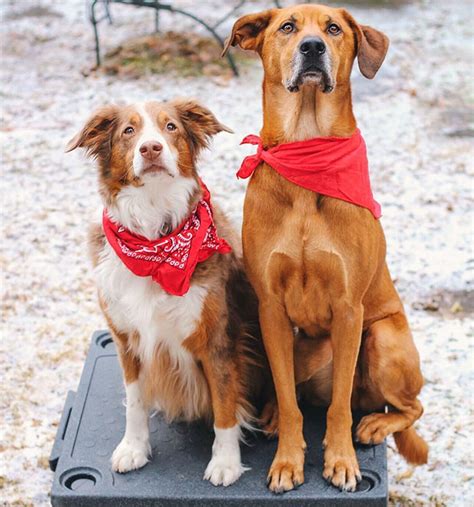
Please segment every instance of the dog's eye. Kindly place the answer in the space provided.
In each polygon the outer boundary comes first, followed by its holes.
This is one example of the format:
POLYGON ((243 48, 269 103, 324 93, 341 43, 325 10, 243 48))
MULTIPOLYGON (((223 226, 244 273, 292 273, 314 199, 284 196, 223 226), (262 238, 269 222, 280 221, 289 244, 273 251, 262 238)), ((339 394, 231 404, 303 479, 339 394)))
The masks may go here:
POLYGON ((129 126, 128 127, 124 129, 123 133, 127 135, 130 135, 134 133, 135 131, 133 127, 129 126))
POLYGON ((327 29, 327 32, 332 35, 337 35, 341 33, 341 30, 339 26, 333 23, 329 25, 327 29))
POLYGON ((175 131, 177 130, 177 126, 172 122, 168 122, 166 126, 166 129, 171 132, 175 131))
POLYGON ((285 33, 292 33, 295 29, 295 27, 294 23, 290 22, 285 22, 280 28, 281 31, 285 33))

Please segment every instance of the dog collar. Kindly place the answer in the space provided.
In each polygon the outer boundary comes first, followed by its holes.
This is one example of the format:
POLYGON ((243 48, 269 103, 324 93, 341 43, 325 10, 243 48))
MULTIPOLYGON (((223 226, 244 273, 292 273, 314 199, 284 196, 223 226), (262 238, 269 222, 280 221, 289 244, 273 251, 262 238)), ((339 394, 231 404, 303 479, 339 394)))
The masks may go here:
POLYGON ((287 180, 297 185, 317 193, 343 200, 368 209, 377 220, 381 215, 381 208, 372 195, 368 167, 368 162, 365 142, 358 128, 351 137, 320 137, 307 140, 281 144, 266 150, 263 146, 261 138, 255 135, 250 135, 244 138, 241 144, 250 144, 257 145, 257 154, 245 157, 237 174, 239 178, 249 178, 261 163, 265 162, 287 180))
POLYGON ((213 213, 210 198, 210 194, 206 186, 201 182, 203 194, 196 207, 187 219, 175 230, 166 236, 153 240, 149 240, 126 229, 121 225, 111 220, 105 208, 103 214, 103 229, 108 242, 126 267, 137 276, 146 277, 150 276, 156 282, 169 294, 177 296, 182 296, 187 293, 190 287, 191 278, 198 263, 203 262, 215 253, 227 254, 233 250, 224 239, 219 237, 213 219, 213 213))

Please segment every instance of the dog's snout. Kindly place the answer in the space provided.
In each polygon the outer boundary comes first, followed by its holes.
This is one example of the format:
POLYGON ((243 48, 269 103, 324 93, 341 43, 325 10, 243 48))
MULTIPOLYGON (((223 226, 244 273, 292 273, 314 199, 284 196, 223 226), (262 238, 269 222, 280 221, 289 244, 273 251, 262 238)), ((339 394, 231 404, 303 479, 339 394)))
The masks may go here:
POLYGON ((299 47, 299 50, 301 54, 308 57, 321 55, 325 53, 326 49, 326 46, 322 39, 318 37, 310 37, 303 39, 299 47))
POLYGON ((158 157, 163 149, 163 145, 156 141, 148 141, 141 145, 139 150, 142 156, 145 158, 152 160, 158 157))

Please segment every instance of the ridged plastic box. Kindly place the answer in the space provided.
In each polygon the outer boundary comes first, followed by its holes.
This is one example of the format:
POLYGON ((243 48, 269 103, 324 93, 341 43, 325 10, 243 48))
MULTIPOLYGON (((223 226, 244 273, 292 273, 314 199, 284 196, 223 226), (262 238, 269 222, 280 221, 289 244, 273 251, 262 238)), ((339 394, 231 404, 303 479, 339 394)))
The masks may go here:
POLYGON ((276 448, 276 442, 267 440, 261 436, 247 435, 248 445, 242 445, 242 461, 252 469, 244 473, 237 483, 226 488, 216 487, 201 478, 210 458, 213 439, 213 431, 203 423, 188 424, 184 423, 167 424, 156 415, 150 421, 153 458, 142 470, 121 474, 111 472, 110 455, 123 436, 125 423, 124 391, 121 372, 112 338, 106 330, 94 333, 77 392, 68 394, 50 460, 51 468, 54 472, 51 500, 54 507, 108 507, 177 506, 181 507, 214 506, 293 506, 298 507, 321 506, 386 506, 388 498, 386 455, 386 445, 356 447, 363 478, 356 493, 342 492, 327 483, 322 477, 322 441, 325 429, 325 412, 312 408, 304 408, 304 431, 308 449, 305 468, 305 484, 293 491, 280 495, 273 494, 266 488, 266 476, 276 448))

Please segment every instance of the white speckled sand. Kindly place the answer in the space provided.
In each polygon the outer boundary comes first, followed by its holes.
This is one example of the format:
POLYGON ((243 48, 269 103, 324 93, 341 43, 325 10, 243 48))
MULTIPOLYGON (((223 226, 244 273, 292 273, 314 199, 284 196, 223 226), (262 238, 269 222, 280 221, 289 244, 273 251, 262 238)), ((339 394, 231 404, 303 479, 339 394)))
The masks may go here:
MULTIPOLYGON (((240 79, 221 87, 208 78, 181 79, 152 76, 130 82, 93 74, 85 79, 80 71, 92 65, 94 59, 91 30, 82 0, 42 0, 41 4, 61 16, 15 17, 10 16, 37 3, 32 0, 2 1, 1 192, 2 239, 1 250, 3 316, 1 354, 0 502, 5 505, 48 505, 52 475, 48 468, 48 458, 67 390, 76 388, 92 330, 105 326, 96 303, 95 292, 84 246, 87 223, 99 208, 94 167, 77 153, 64 155, 65 142, 76 132, 94 107, 109 101, 131 101, 187 95, 196 96, 209 105, 222 120, 235 130, 235 135, 221 134, 201 164, 203 176, 215 198, 240 226, 245 182, 236 181, 234 173, 247 150, 238 146, 243 135, 258 131, 261 124, 260 89, 261 72, 257 61, 240 79)), ((383 222, 387 236, 390 267, 406 306, 421 356, 426 383, 422 396, 426 412, 417 427, 431 445, 430 465, 417 469, 410 468, 393 451, 389 451, 390 494, 394 505, 474 505, 472 455, 472 366, 472 299, 456 291, 472 291, 472 157, 472 110, 474 99, 472 85, 472 4, 466 0, 454 2, 418 2, 398 10, 358 8, 351 10, 359 20, 382 29, 391 37, 392 45, 386 66, 373 83, 355 76, 355 109, 368 145, 374 193, 383 206, 383 222), (422 310, 439 292, 448 302, 442 312, 422 310), (453 313, 448 308, 458 300, 467 312, 453 313)), ((153 13, 121 6, 113 8, 115 27, 102 26, 104 48, 110 48, 125 38, 152 30, 153 13)), ((199 11, 209 19, 219 18, 228 2, 200 1, 199 11)), ((246 10, 259 10, 265 2, 249 2, 246 10)), ((172 18, 164 14, 163 28, 171 27, 172 18)), ((178 17, 174 28, 191 26, 178 17)))

